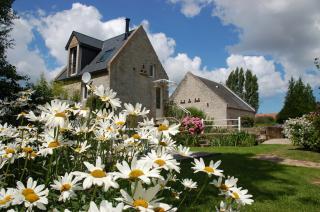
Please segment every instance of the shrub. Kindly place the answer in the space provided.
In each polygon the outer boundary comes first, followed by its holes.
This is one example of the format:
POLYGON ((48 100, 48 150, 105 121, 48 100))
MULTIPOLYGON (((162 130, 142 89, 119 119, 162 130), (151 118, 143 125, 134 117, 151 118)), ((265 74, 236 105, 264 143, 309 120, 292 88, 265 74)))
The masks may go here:
POLYGON ((244 127, 253 127, 254 125, 254 118, 253 118, 249 116, 244 116, 242 117, 241 118, 241 126, 244 127))
POLYGON ((286 121, 284 125, 284 131, 285 136, 289 138, 294 145, 298 145, 302 146, 307 149, 315 151, 320 151, 320 118, 319 114, 309 114, 298 118, 293 118, 286 121))
POLYGON ((255 135, 244 132, 233 132, 235 133, 225 134, 215 134, 207 137, 206 140, 207 138, 210 142, 210 145, 213 146, 250 146, 257 145, 256 135, 255 137, 255 135))
POLYGON ((201 110, 197 108, 193 107, 187 107, 186 109, 192 114, 189 116, 196 117, 197 117, 201 119, 206 119, 206 115, 205 115, 204 111, 201 110))
POLYGON ((256 117, 255 120, 255 124, 258 125, 272 125, 276 124, 276 121, 273 117, 269 116, 266 116, 262 117, 256 117))
POLYGON ((166 104, 164 112, 165 113, 165 117, 173 117, 179 120, 182 120, 184 116, 185 118, 186 113, 175 104, 173 103, 169 103, 171 104, 166 104))

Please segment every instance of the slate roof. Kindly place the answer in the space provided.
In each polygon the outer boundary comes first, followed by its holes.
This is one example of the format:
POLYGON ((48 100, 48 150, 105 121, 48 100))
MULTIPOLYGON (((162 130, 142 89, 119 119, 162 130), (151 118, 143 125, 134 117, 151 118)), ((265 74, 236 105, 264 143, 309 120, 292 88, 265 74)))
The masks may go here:
POLYGON ((255 112, 255 109, 248 104, 232 91, 228 88, 222 84, 197 76, 193 75, 193 76, 197 78, 201 81, 210 89, 221 98, 225 100, 230 108, 240 109, 243 110, 255 112))
MULTIPOLYGON (((107 68, 108 63, 119 50, 122 47, 126 40, 125 37, 125 33, 103 41, 96 39, 78 32, 73 31, 71 35, 69 40, 66 46, 67 49, 68 47, 70 42, 73 36, 73 34, 77 38, 81 45, 83 45, 91 47, 98 49, 100 49, 100 51, 93 60, 75 75, 74 74, 71 78, 67 76, 67 67, 64 68, 58 75, 55 80, 63 80, 76 77, 82 76, 83 73, 88 72, 92 73, 93 72, 100 71, 107 68)), ((129 36, 131 35, 134 30, 133 30, 129 32, 129 36)))

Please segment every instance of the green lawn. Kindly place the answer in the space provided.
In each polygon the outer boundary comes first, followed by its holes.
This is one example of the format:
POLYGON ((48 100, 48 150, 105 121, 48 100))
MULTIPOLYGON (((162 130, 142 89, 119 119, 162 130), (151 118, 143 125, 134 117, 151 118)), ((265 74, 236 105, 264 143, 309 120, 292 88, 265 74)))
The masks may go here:
MULTIPOLYGON (((206 161, 213 160, 222 160, 221 168, 224 170, 226 175, 232 175, 239 178, 239 186, 247 188, 254 197, 255 203, 251 206, 245 207, 243 211, 300 211, 320 211, 320 186, 312 184, 313 181, 320 180, 320 169, 305 168, 282 165, 271 162, 254 159, 252 157, 257 154, 273 154, 294 159, 300 159, 320 162, 320 153, 316 153, 300 150, 290 145, 261 145, 252 147, 227 147, 193 148, 193 151, 199 151, 214 152, 218 154, 206 159, 206 161)), ((213 206, 218 204, 217 200, 216 189, 210 186, 205 189, 203 196, 201 195, 200 203, 196 206, 190 206, 190 204, 198 192, 193 192, 181 211, 212 211, 213 206)), ((190 169, 190 163, 183 163, 183 173, 184 177, 192 178, 195 180, 203 179, 206 175, 198 174, 194 175, 190 169)))

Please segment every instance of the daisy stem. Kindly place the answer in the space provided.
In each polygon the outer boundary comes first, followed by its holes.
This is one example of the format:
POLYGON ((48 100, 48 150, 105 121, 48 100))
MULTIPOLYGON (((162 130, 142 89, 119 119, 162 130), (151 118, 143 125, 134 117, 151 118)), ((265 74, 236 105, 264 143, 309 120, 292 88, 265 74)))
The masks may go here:
POLYGON ((22 179, 26 170, 28 160, 27 159, 26 157, 25 160, 23 171, 21 176, 20 177, 20 181, 22 181, 22 179))
POLYGON ((51 172, 52 161, 53 159, 53 153, 50 157, 49 164, 46 177, 45 184, 47 185, 49 181, 49 176, 51 172))
POLYGON ((182 202, 181 200, 177 208, 179 209, 180 208, 182 204, 185 200, 187 196, 188 192, 185 192, 184 196, 182 200, 182 202))
POLYGON ((93 195, 91 197, 91 201, 93 201, 96 195, 97 186, 94 186, 93 195))
POLYGON ((196 202, 202 193, 205 187, 207 186, 209 179, 208 175, 207 174, 205 181, 197 195, 192 204, 192 206, 195 202, 196 204, 196 202))

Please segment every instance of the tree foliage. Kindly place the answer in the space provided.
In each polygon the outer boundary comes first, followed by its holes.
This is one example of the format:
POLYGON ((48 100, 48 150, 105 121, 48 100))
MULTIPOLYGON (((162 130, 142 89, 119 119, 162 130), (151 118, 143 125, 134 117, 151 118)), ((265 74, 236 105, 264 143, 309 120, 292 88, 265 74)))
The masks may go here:
POLYGON ((50 102, 53 97, 53 91, 52 87, 48 81, 45 78, 44 74, 42 73, 39 80, 37 81, 35 85, 32 86, 33 90, 35 91, 32 96, 32 98, 36 104, 45 104, 46 102, 50 102))
POLYGON ((313 95, 313 91, 310 85, 308 84, 304 84, 301 78, 295 81, 292 77, 289 82, 288 90, 285 99, 284 105, 277 117, 277 122, 282 123, 286 120, 290 118, 296 118, 313 111, 316 109, 316 100, 314 96, 313 95))
POLYGON ((259 107, 259 96, 258 89, 259 91, 258 83, 256 75, 253 75, 251 70, 248 70, 244 71, 243 68, 237 68, 231 72, 226 82, 227 87, 229 88, 249 104, 257 111, 259 107))
POLYGON ((8 98, 12 99, 16 93, 22 89, 20 85, 19 86, 19 81, 23 80, 27 80, 26 76, 19 75, 16 71, 16 68, 7 61, 6 50, 13 46, 13 41, 10 37, 10 31, 12 30, 13 20, 17 17, 12 9, 13 0, 1 0, 0 3, 0 91, 1 89, 0 95, 0 99, 8 98))

